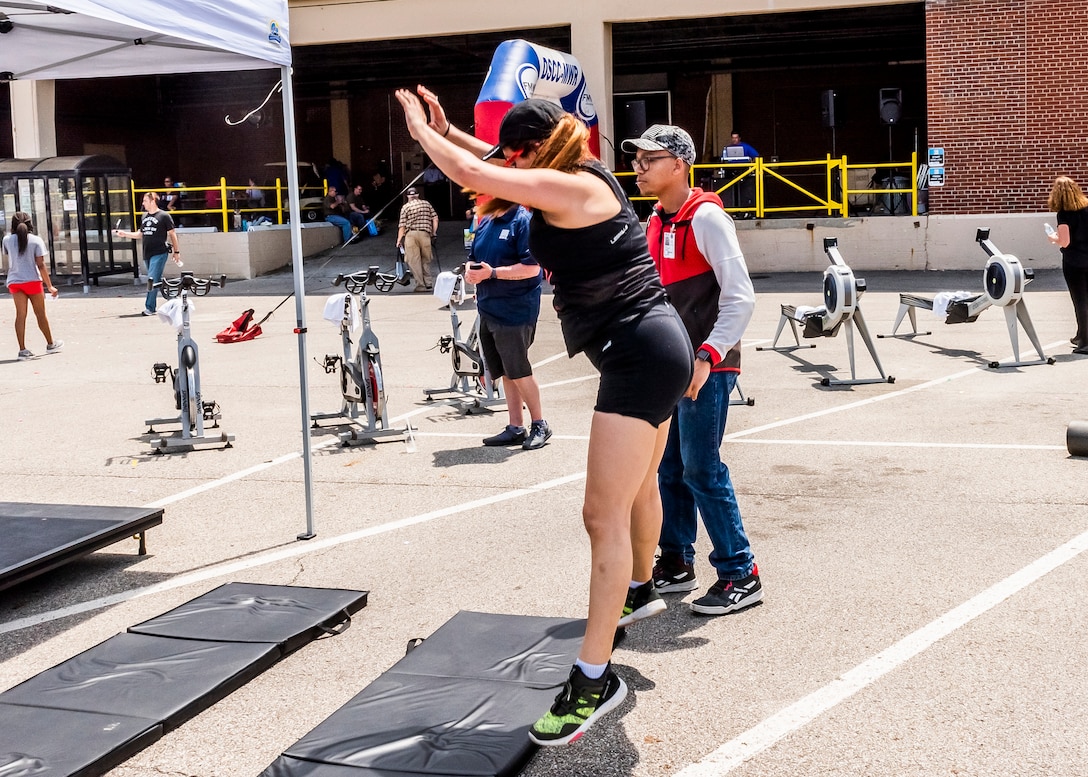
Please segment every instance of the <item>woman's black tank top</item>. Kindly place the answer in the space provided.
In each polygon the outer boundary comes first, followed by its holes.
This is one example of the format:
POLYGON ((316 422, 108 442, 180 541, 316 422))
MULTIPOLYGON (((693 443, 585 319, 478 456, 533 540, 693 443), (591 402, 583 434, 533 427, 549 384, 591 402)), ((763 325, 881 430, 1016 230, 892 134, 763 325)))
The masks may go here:
POLYGON ((554 291, 553 303, 561 323, 568 354, 572 356, 584 349, 588 343, 606 335, 611 327, 636 320, 664 299, 665 294, 648 249, 644 230, 625 194, 611 173, 597 160, 590 160, 581 167, 596 175, 609 184, 621 205, 621 211, 604 222, 577 229, 564 229, 549 225, 539 211, 534 211, 530 226, 529 245, 531 254, 549 272, 554 291))

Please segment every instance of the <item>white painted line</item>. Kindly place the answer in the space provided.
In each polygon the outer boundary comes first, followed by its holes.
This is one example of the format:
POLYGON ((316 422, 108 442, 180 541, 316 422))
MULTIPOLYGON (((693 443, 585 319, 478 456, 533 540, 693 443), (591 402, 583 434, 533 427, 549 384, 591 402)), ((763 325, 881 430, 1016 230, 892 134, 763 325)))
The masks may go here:
POLYGON ((1066 446, 1058 445, 1008 444, 964 443, 914 442, 825 440, 736 439, 737 444, 754 444, 800 446, 805 445, 809 446, 880 447, 894 447, 936 449, 944 448, 982 450, 1029 450, 1066 451, 1066 446))
MULTIPOLYGON (((878 395, 843 405, 829 408, 801 416, 786 419, 761 426, 726 435, 723 440, 733 440, 795 423, 857 408, 866 405, 898 398, 907 394, 931 388, 938 385, 972 375, 990 372, 991 368, 983 364, 975 367, 906 388, 878 395)), ((1043 346, 1044 351, 1061 346, 1065 340, 1043 346)))
POLYGON ((599 380, 599 375, 595 371, 593 374, 544 384, 540 384, 539 388, 542 389, 549 388, 594 380, 599 380))
POLYGON ((987 368, 974 367, 969 369, 923 383, 838 406, 827 408, 804 415, 785 419, 760 426, 726 435, 723 440, 732 440, 807 420, 813 419, 865 406, 874 403, 898 398, 907 394, 928 389, 950 381, 969 376, 979 374, 987 368))
POLYGON ((426 523, 434 520, 477 510, 486 506, 504 502, 552 489, 583 479, 585 475, 584 471, 540 483, 533 486, 504 492, 480 499, 332 537, 301 542, 267 553, 241 560, 218 564, 157 583, 0 624, 0 635, 81 613, 113 605, 210 579, 233 574, 269 564, 309 554, 351 542, 426 523))
POLYGON ((563 351, 546 358, 531 365, 534 370, 547 364, 564 358, 569 358, 566 352, 563 351))
POLYGON ((810 723, 823 714, 921 653, 938 641, 964 626, 1088 549, 1087 531, 1008 577, 837 678, 825 686, 761 722, 698 761, 677 772, 673 777, 720 777, 810 723))
MULTIPOLYGON (((442 438, 471 438, 480 439, 480 433, 433 432, 421 432, 417 430, 414 435, 415 437, 442 438)), ((553 434, 551 440, 589 441, 589 435, 565 435, 553 434)))

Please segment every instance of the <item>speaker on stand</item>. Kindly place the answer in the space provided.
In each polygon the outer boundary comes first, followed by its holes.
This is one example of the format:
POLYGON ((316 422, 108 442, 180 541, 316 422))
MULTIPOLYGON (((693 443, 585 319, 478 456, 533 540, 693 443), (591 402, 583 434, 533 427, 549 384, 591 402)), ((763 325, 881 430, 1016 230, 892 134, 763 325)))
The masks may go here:
MULTIPOLYGON (((893 127, 900 122, 902 115, 902 90, 898 88, 880 88, 879 93, 879 118, 888 128, 889 162, 895 162, 893 144, 893 127)), ((902 214, 908 212, 911 207, 907 203, 910 197, 900 194, 885 194, 886 201, 885 205, 890 215, 902 214)), ((903 188, 908 184, 899 185, 904 179, 897 175, 898 170, 890 169, 888 177, 884 179, 884 188, 890 189, 897 188, 903 188)))

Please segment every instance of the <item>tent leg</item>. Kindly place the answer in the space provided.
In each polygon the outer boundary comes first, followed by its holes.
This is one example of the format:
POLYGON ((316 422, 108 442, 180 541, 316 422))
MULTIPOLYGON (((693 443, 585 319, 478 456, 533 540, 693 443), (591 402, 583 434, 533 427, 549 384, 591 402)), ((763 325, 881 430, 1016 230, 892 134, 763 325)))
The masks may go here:
POLYGON ((296 535, 298 540, 307 540, 315 537, 313 507, 312 454, 310 439, 306 338, 304 276, 298 160, 296 142, 291 67, 284 65, 281 70, 285 144, 288 184, 293 277, 297 324, 295 330, 298 340, 302 442, 302 455, 304 471, 306 522, 305 532, 296 535))

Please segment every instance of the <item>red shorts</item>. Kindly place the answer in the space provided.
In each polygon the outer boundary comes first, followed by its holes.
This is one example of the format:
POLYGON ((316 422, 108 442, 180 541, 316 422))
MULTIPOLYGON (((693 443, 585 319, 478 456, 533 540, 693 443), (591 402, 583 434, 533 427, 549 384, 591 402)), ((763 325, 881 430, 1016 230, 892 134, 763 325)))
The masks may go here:
POLYGON ((38 281, 9 284, 8 288, 11 293, 21 292, 29 296, 33 296, 44 293, 44 288, 43 281, 38 281))

